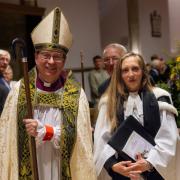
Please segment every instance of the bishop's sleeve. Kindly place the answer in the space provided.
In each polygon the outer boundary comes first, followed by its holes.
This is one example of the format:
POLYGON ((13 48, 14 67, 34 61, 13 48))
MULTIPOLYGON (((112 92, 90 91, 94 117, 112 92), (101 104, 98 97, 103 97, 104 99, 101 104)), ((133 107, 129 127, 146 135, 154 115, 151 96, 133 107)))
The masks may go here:
POLYGON ((89 106, 86 96, 82 88, 81 90, 81 94, 80 94, 78 111, 77 124, 77 134, 76 141, 71 159, 71 163, 70 163, 72 178, 74 180, 96 180, 97 178, 93 161, 92 146, 92 135, 90 119, 89 106))

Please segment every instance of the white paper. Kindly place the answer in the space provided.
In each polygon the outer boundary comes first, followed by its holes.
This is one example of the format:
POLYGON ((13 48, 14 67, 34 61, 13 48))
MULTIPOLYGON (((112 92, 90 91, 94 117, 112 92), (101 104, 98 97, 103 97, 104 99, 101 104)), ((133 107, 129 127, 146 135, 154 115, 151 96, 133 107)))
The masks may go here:
POLYGON ((125 153, 130 157, 135 160, 136 160, 136 157, 138 153, 141 153, 144 158, 147 158, 149 152, 153 146, 152 144, 151 144, 145 139, 140 135, 137 132, 133 131, 128 139, 128 140, 125 145, 123 149, 121 150, 125 153))

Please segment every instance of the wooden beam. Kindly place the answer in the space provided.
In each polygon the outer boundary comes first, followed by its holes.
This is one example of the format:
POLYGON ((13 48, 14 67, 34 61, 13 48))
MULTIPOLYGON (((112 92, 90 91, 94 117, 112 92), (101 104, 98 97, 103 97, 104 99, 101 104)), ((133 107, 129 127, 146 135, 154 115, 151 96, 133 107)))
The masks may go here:
POLYGON ((44 15, 45 9, 45 8, 35 6, 21 5, 6 3, 4 3, 0 2, 0 12, 13 13, 27 15, 42 16, 44 15))

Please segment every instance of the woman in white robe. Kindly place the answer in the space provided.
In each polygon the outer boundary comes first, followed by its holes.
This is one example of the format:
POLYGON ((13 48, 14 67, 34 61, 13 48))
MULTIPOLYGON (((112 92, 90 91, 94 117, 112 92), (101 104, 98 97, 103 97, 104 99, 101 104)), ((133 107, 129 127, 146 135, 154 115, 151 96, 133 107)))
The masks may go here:
POLYGON ((179 157, 176 152, 176 148, 179 148, 178 133, 174 116, 177 115, 177 110, 172 104, 170 96, 168 92, 159 88, 150 86, 144 61, 140 55, 132 53, 129 53, 123 57, 117 64, 116 68, 113 74, 112 79, 107 91, 101 99, 99 105, 99 113, 95 129, 94 138, 94 158, 98 179, 118 179, 118 180, 131 178, 132 179, 141 179, 145 178, 140 174, 151 170, 154 169, 162 176, 159 179, 163 178, 167 180, 174 180, 178 179, 177 165, 175 160, 179 157), (143 159, 139 154, 137 161, 133 163, 125 161, 121 162, 114 161, 109 161, 113 156, 117 158, 117 153, 108 143, 115 129, 118 125, 118 120, 116 116, 119 110, 117 107, 122 108, 124 121, 129 115, 133 115, 143 126, 145 125, 144 118, 144 104, 143 97, 140 92, 143 88, 153 93, 156 99, 160 99, 162 97, 168 97, 170 102, 157 101, 160 115, 160 126, 158 129, 154 138, 156 144, 149 152, 147 159, 143 159), (117 105, 119 100, 123 102, 121 106, 117 105), (178 143, 178 147, 176 147, 177 141, 178 143), (118 178, 117 174, 121 174, 118 178), (116 176, 113 176, 115 172, 116 176))

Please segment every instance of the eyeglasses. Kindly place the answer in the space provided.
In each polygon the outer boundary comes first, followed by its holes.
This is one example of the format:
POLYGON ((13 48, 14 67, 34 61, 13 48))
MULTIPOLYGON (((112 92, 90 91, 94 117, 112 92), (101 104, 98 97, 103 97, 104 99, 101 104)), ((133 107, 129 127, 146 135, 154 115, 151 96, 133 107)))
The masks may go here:
POLYGON ((111 59, 113 61, 117 61, 121 58, 114 56, 110 57, 105 57, 104 59, 104 63, 110 63, 111 59))
POLYGON ((39 54, 41 58, 42 59, 46 61, 49 61, 52 57, 54 61, 59 62, 64 61, 64 54, 62 53, 54 53, 52 54, 48 52, 40 52, 39 54))

